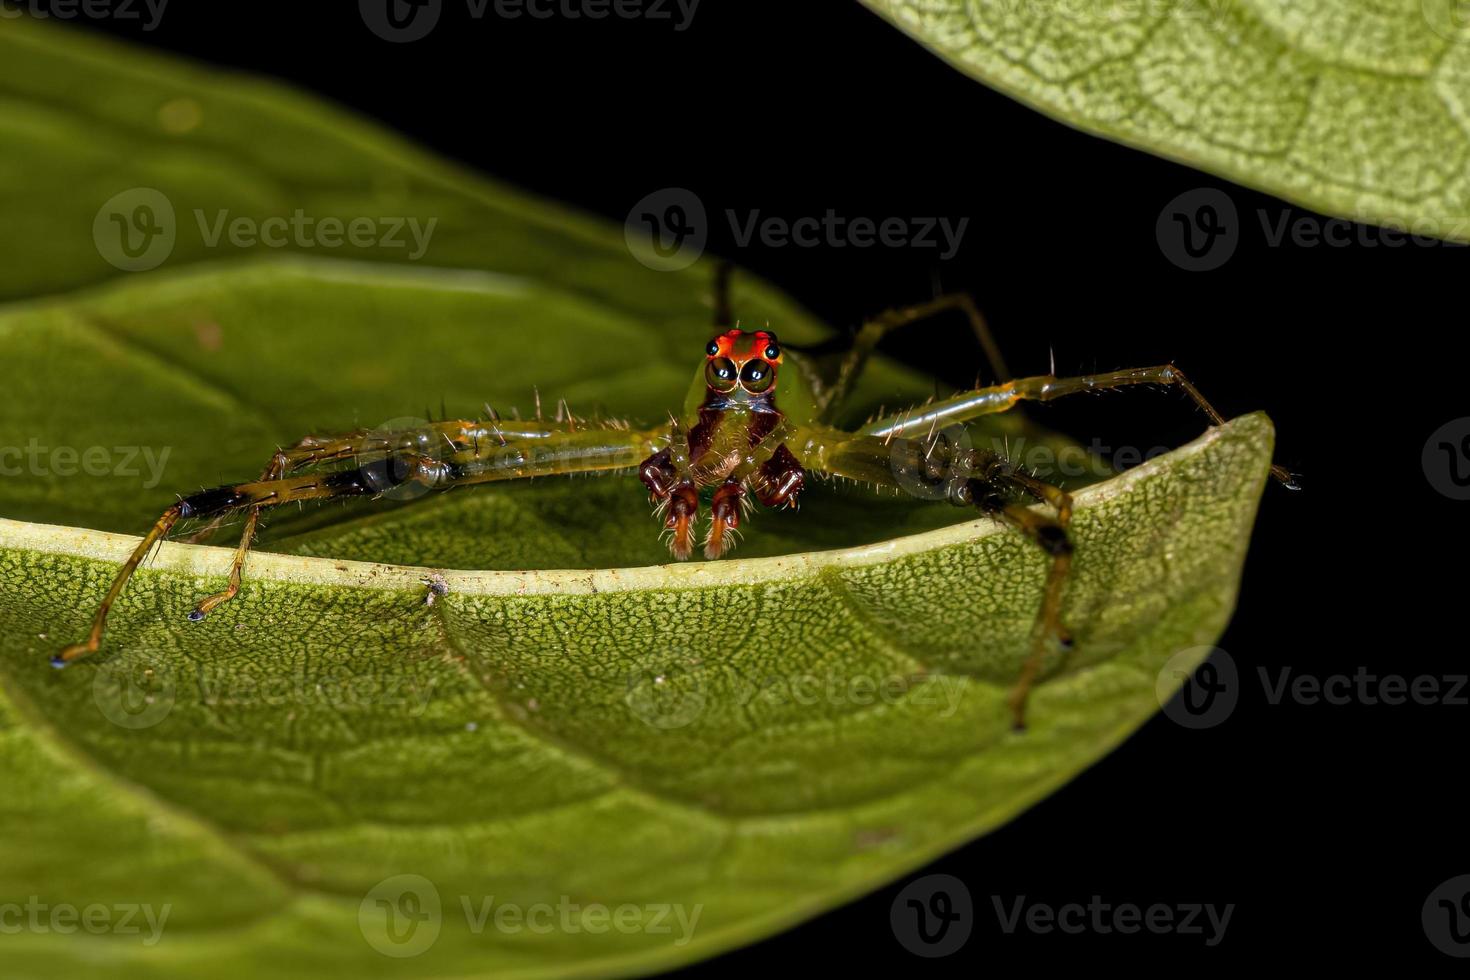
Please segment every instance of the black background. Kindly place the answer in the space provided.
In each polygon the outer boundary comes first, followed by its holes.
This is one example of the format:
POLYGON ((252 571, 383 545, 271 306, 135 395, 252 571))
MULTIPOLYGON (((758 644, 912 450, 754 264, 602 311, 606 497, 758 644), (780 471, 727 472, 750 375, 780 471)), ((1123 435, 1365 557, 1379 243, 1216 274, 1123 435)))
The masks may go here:
MULTIPOLYGON (((1017 373, 1041 373, 1053 348, 1059 373, 1178 361, 1226 415, 1264 408, 1279 426, 1278 460, 1305 474, 1303 493, 1267 488, 1235 620, 1221 641, 1245 676, 1239 707, 1224 725, 1194 732, 1156 716, 1130 742, 1008 826, 926 868, 965 880, 979 916, 969 944, 945 960, 916 959, 889 929, 889 906, 908 878, 780 936, 688 970, 692 975, 810 963, 825 972, 856 966, 969 973, 1109 965, 1240 967, 1277 955, 1285 963, 1457 967, 1425 941, 1419 909, 1434 886, 1470 869, 1464 837, 1465 707, 1268 704, 1256 668, 1322 675, 1368 669, 1407 676, 1463 673, 1461 582, 1465 506, 1435 493, 1425 478, 1420 452, 1433 429, 1463 413, 1465 249, 1408 244, 1395 247, 1270 245, 1260 222, 1314 217, 1267 195, 1071 130, 967 79, 852 2, 705 0, 685 32, 666 21, 473 20, 452 0, 437 31, 415 44, 389 45, 367 32, 354 4, 174 3, 152 33, 121 21, 77 24, 208 62, 277 76, 342 103, 492 176, 622 222, 635 201, 660 187, 690 187, 716 216, 728 208, 780 216, 969 217, 960 254, 943 263, 932 249, 737 248, 722 220, 712 222, 711 249, 774 281, 836 327, 930 295, 935 281, 976 295, 1017 373), (1207 949, 1201 936, 1003 934, 990 899, 1236 904, 1223 944, 1207 949), (1166 258, 1155 224, 1174 197, 1201 187, 1223 188, 1237 208, 1239 248, 1218 270, 1185 272, 1166 258)), ((1199 434, 1202 420, 1176 393, 1137 391, 1039 409, 1040 419, 1076 436, 1142 446, 1179 443, 1199 434)), ((885 348, 957 385, 971 380, 982 362, 961 322, 897 335, 885 348)))

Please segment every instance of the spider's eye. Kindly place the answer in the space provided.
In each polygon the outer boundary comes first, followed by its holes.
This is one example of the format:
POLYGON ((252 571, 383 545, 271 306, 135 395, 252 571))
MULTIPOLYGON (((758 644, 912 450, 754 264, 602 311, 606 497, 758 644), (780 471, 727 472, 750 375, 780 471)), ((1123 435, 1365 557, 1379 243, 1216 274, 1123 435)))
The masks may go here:
POLYGON ((740 376, 742 386, 751 393, 762 393, 770 388, 774 380, 774 371, 771 365, 764 360, 754 359, 746 362, 740 376))
POLYGON ((716 357, 708 362, 706 370, 706 379, 709 386, 721 391, 729 391, 733 389, 736 383, 738 372, 733 361, 725 357, 716 357))
POLYGON ((763 357, 769 361, 774 361, 780 357, 780 348, 776 343, 772 342, 767 345, 763 353, 763 357))
POLYGON ((718 342, 712 339, 706 346, 706 354, 711 357, 717 356, 720 352, 720 348, 718 342))

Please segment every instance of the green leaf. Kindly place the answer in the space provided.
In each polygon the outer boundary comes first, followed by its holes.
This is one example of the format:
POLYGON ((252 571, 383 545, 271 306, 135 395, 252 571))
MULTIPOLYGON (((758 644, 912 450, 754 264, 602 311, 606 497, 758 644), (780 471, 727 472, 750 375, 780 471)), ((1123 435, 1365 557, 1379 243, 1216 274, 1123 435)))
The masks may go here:
MULTIPOLYGON (((763 936, 872 888, 1009 819, 1111 749, 1154 712, 1164 663, 1188 667, 1228 619, 1273 441, 1269 421, 1252 414, 1078 496, 1076 568, 1065 608, 1079 644, 1070 664, 1053 664, 1033 701, 1029 733, 1009 733, 1003 699, 1026 650, 1046 563, 1030 543, 985 520, 894 538, 899 511, 954 522, 953 508, 818 492, 792 517, 758 516, 750 541, 775 550, 852 535, 876 542, 851 548, 716 562, 564 571, 455 571, 452 564, 572 564, 625 549, 632 563, 662 560, 640 486, 627 477, 460 492, 381 514, 368 504, 274 545, 300 554, 254 553, 242 595, 199 625, 183 614, 221 582, 230 550, 168 543, 120 601, 103 654, 58 673, 45 665, 59 643, 76 636, 134 538, 78 528, 0 521, 0 763, 10 803, 0 811, 0 892, 45 904, 169 910, 161 937, 29 931, 6 939, 7 967, 18 972, 190 977, 228 962, 241 973, 496 977, 644 971, 688 961, 763 936), (479 923, 484 900, 517 909, 607 906, 683 912, 690 931, 597 931, 577 917, 545 934, 479 923), (392 944, 377 899, 394 902, 408 886, 435 912, 404 947, 392 944), (425 606, 424 569, 379 563, 387 553, 441 568, 449 594, 425 606)), ((0 446, 40 430, 54 470, 57 447, 174 446, 166 486, 190 485, 216 458, 243 466, 273 432, 357 399, 382 415, 429 370, 447 386, 478 383, 443 353, 479 325, 514 319, 530 327, 486 346, 516 363, 535 355, 553 380, 574 386, 588 339, 623 339, 620 316, 504 280, 287 261, 130 282, 75 301, 19 309, 0 318, 0 352, 22 385, 18 405, 70 381, 79 403, 63 418, 6 420, 0 446), (130 385, 129 412, 107 411, 107 381, 130 385), (423 327, 401 337, 386 327, 416 313, 423 327)), ((152 495, 133 476, 66 477, 8 479, 0 488, 38 510, 117 506, 119 524, 152 495)), ((654 362, 655 389, 683 378, 654 362)))
MULTIPOLYGON (((447 164, 370 122, 266 80, 204 69, 31 19, 0 18, 0 216, 0 300, 60 293, 130 274, 109 260, 123 260, 108 204, 115 196, 147 189, 163 194, 174 217, 174 231, 161 269, 297 252, 317 257, 492 271, 541 282, 612 308, 673 342, 704 339, 710 271, 706 264, 665 272, 631 261, 623 231, 447 164), (359 218, 405 222, 395 231, 384 224, 372 244, 358 245, 345 236, 328 246, 315 231, 286 232, 284 248, 228 235, 229 222, 292 218, 297 212, 314 223, 359 218), (431 230, 426 251, 414 260, 409 220, 431 230)), ((736 283, 742 315, 783 323, 793 340, 827 333, 781 294, 741 276, 736 283)), ((119 216, 131 222, 134 197, 123 197, 119 216)))
MULTIPOLYGON (((1024 540, 948 508, 818 486, 799 514, 760 514, 739 560, 667 567, 637 481, 620 477, 480 489, 393 508, 363 505, 275 515, 238 599, 197 625, 182 615, 221 582, 229 550, 166 544, 119 602, 103 654, 58 673, 44 665, 59 644, 78 635, 131 541, 175 492, 255 475, 274 446, 308 432, 377 425, 431 407, 473 414, 484 400, 529 407, 532 385, 578 409, 657 420, 680 399, 705 332, 707 268, 661 274, 630 261, 619 233, 449 169, 366 125, 271 86, 170 66, 8 19, 0 22, 1 207, 17 233, 0 236, 0 289, 13 298, 92 284, 96 288, 0 310, 0 349, 9 388, 0 430, 0 533, 0 896, 32 896, 45 927, 5 936, 6 971, 17 975, 192 977, 200 975, 522 976, 651 971, 749 942, 870 889, 1007 820, 1109 750, 1156 709, 1155 679, 1168 658, 1214 640, 1228 618, 1271 448, 1270 422, 1250 415, 1079 496, 1077 562, 1066 613, 1079 644, 1069 665, 1050 664, 1024 737, 1008 732, 1002 699, 1024 653, 1046 563, 1024 540), (396 264, 378 249, 343 250, 326 259, 202 247, 181 237, 161 269, 126 276, 103 260, 90 232, 100 202, 132 185, 159 188, 179 210, 438 217, 440 230, 424 263, 396 264), (682 913, 626 932, 562 914, 563 905, 682 909, 682 913), (378 902, 429 916, 406 946, 393 946, 378 902), (496 908, 559 910, 551 933, 496 925, 496 908), (46 910, 92 907, 108 928, 59 932, 46 910), (442 570, 449 594, 425 606, 424 567, 442 570), (397 902, 406 883, 425 904, 397 902)), ((800 340, 824 333, 780 295, 742 278, 737 302, 800 340)), ((880 362, 853 411, 928 393, 923 381, 880 362)), ((987 433, 1055 452, 1064 445, 1007 417, 987 433)))
POLYGON ((965 73, 1063 122, 1274 194, 1317 211, 1451 239, 1470 239, 1470 181, 1464 164, 1470 152, 1470 43, 1453 1, 1438 0, 1224 3, 1215 0, 1058 2, 1017 0, 862 0, 869 6, 965 73))

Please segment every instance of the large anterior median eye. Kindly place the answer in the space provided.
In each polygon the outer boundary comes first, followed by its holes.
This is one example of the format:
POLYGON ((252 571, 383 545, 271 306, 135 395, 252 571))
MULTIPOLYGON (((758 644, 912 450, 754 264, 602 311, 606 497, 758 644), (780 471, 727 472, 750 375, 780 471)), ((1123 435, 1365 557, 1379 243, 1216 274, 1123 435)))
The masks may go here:
POLYGON ((774 371, 771 365, 764 360, 754 359, 746 362, 740 376, 742 386, 749 392, 758 394, 768 390, 774 381, 774 371))
POLYGON ((720 391, 730 391, 735 387, 737 379, 737 369, 733 361, 725 357, 715 357, 708 362, 706 370, 706 379, 709 386, 720 391))

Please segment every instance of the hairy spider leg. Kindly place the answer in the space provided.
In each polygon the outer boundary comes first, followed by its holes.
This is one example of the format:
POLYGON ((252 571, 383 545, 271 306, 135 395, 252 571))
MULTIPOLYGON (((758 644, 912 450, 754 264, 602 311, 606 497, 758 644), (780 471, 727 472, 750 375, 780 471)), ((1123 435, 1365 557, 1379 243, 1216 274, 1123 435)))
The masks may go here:
POLYGON ((711 503, 711 522, 703 542, 706 558, 721 558, 731 547, 748 503, 747 488, 762 504, 772 507, 794 502, 802 480, 786 476, 784 492, 774 496, 770 486, 774 475, 785 475, 786 466, 771 461, 782 454, 782 441, 792 428, 778 413, 761 413, 752 420, 728 418, 722 410, 700 410, 696 424, 686 432, 681 425, 672 426, 669 444, 640 463, 638 473, 662 517, 672 556, 681 561, 692 556, 699 513, 699 491, 706 487, 716 487, 711 503))
POLYGON ((1000 382, 1010 381, 1011 376, 999 347, 972 297, 964 293, 953 293, 940 296, 928 302, 887 311, 867 321, 859 329, 830 386, 818 396, 819 421, 830 423, 849 395, 880 341, 888 334, 907 325, 956 310, 964 314, 981 346, 993 375, 1000 382))
POLYGON ((924 493, 922 500, 941 494, 955 504, 972 506, 1014 528, 1038 546, 1050 558, 1043 594, 1032 631, 1030 651, 1007 698, 1014 729, 1024 730, 1027 699, 1044 665, 1046 654, 1053 649, 1070 650, 1073 638, 1062 622, 1061 605, 1074 549, 1068 532, 1073 508, 1070 494, 1019 469, 994 451, 946 447, 941 439, 898 439, 850 434, 834 429, 809 429, 788 444, 799 446, 797 456, 805 456, 807 467, 820 473, 848 478, 891 489, 913 492, 920 487, 939 493, 924 493), (1018 500, 1027 496, 1050 506, 1052 514, 1035 511, 1018 500))
POLYGON ((533 439, 501 442, 488 440, 437 457, 413 448, 399 448, 367 463, 346 469, 222 486, 192 494, 167 508, 120 569, 94 617, 88 638, 65 648, 50 661, 58 669, 98 650, 111 608, 151 548, 181 519, 211 517, 248 508, 252 511, 287 503, 376 495, 411 482, 427 490, 446 490, 457 486, 558 475, 586 474, 630 469, 668 437, 667 430, 636 430, 617 428, 586 428, 533 439))
POLYGON ((717 328, 728 328, 734 326, 731 302, 731 283, 733 266, 731 262, 722 259, 716 262, 712 284, 712 304, 713 310, 712 325, 717 328))
MULTIPOLYGON (((561 425, 543 421, 502 420, 497 417, 488 421, 448 420, 394 432, 371 432, 363 430, 340 436, 308 435, 289 448, 277 450, 257 482, 279 479, 311 466, 350 459, 361 454, 377 455, 417 449, 433 454, 444 448, 458 452, 486 443, 504 443, 511 439, 542 439, 566 430, 561 425)), ((226 589, 200 600, 189 617, 191 621, 198 621, 239 594, 244 566, 258 527, 261 506, 252 504, 248 509, 243 530, 228 576, 226 589)), ((201 531, 189 537, 189 543, 197 543, 219 528, 234 511, 228 510, 216 516, 201 531)))
MULTIPOLYGON (((1141 384, 1176 386, 1183 389, 1216 427, 1226 421, 1175 365, 1164 365, 1061 378, 1049 374, 1018 379, 996 386, 974 389, 905 413, 899 413, 875 420, 857 430, 859 434, 887 438, 906 433, 928 433, 938 427, 1008 410, 1025 401, 1045 402, 1072 394, 1116 389, 1141 384)), ((1287 489, 1300 489, 1295 475, 1282 466, 1272 464, 1271 475, 1287 489)))

